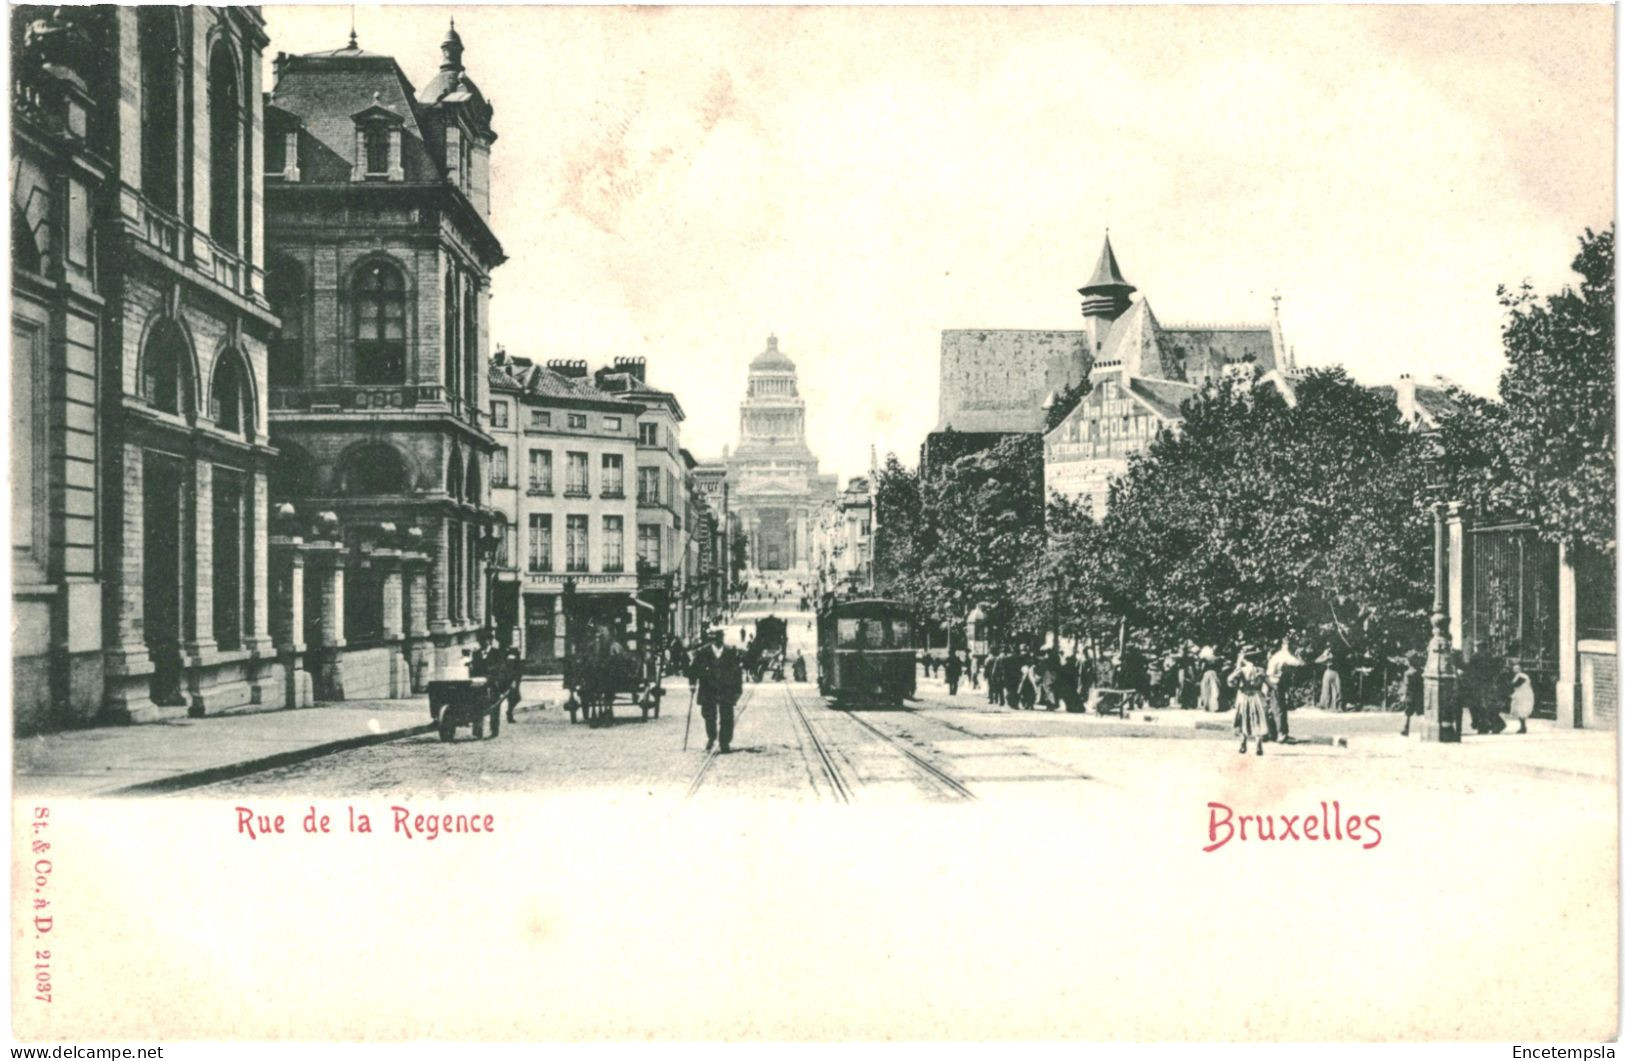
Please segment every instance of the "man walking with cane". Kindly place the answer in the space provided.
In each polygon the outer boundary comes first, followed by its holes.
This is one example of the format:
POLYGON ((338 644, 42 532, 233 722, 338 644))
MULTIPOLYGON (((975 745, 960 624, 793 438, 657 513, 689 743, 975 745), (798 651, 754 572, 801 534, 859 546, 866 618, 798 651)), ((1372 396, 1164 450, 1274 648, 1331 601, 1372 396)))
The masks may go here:
POLYGON ((719 745, 722 753, 730 753, 734 724, 734 708, 742 693, 742 660, 737 650, 724 644, 724 629, 720 626, 712 626, 708 632, 707 643, 693 655, 689 673, 691 688, 690 719, 694 699, 698 699, 707 734, 707 752, 719 745))

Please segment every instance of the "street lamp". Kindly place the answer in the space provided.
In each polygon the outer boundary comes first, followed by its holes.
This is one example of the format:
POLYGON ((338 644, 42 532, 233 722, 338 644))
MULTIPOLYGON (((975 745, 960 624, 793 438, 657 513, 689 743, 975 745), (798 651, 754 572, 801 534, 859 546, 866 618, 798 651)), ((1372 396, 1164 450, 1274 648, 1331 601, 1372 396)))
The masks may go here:
POLYGON ((496 574, 494 561, 500 548, 500 534, 495 525, 491 524, 485 527, 476 544, 477 553, 484 563, 484 606, 485 620, 482 632, 482 641, 494 644, 496 640, 495 627, 493 586, 496 574))

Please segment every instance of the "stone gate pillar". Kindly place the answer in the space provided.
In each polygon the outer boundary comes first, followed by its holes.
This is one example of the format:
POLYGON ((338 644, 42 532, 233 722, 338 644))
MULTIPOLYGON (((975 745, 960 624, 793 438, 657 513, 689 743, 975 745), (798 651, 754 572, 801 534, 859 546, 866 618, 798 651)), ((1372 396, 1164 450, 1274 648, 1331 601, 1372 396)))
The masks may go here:
POLYGON ((268 604, 270 634, 281 670, 284 706, 290 708, 308 707, 314 702, 310 674, 303 667, 303 654, 307 647, 303 641, 304 619, 304 541, 301 535, 291 532, 270 535, 268 542, 271 585, 268 604))
POLYGON ((305 562, 316 571, 320 590, 319 600, 307 601, 307 606, 319 608, 319 644, 307 646, 307 651, 315 654, 315 696, 321 700, 344 700, 342 672, 342 653, 345 645, 344 632, 344 582, 345 557, 342 542, 322 541, 309 544, 305 562))

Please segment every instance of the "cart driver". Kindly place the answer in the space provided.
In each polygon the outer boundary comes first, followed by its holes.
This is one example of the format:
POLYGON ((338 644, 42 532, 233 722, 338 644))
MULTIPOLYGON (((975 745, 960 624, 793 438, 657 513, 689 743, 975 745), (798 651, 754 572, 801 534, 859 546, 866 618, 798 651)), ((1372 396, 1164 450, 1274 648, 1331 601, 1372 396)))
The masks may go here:
POLYGON ((708 630, 706 644, 694 653, 689 670, 689 677, 700 705, 707 734, 707 752, 720 745, 720 753, 730 753, 734 724, 734 708, 742 693, 742 659, 737 649, 724 644, 724 628, 717 624, 708 630))

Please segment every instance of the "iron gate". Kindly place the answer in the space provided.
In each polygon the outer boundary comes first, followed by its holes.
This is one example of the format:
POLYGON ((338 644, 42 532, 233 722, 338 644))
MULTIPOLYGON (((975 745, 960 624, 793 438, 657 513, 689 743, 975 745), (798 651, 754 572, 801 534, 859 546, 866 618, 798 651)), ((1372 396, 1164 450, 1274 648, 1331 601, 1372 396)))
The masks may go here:
POLYGON ((1471 573, 1466 638, 1473 657, 1514 661, 1529 677, 1536 695, 1536 717, 1555 718, 1555 694, 1558 671, 1557 575, 1559 558, 1555 544, 1541 541, 1528 524, 1470 528, 1466 534, 1471 573))

